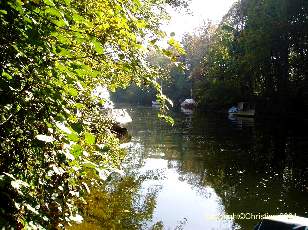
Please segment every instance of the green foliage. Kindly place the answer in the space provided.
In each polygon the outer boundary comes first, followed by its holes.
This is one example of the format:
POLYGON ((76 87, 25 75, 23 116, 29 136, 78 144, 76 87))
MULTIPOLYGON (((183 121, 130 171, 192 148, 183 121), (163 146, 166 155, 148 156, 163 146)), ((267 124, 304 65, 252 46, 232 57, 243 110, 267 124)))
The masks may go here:
MULTIPOLYGON (((179 101, 190 97, 191 82, 189 80, 188 73, 185 72, 186 68, 185 69, 184 57, 186 52, 180 43, 176 42, 173 38, 169 42, 170 47, 167 49, 162 49, 163 54, 156 52, 152 52, 147 55, 147 61, 153 65, 157 66, 157 70, 160 74, 156 77, 157 86, 149 85, 142 89, 141 89, 134 85, 132 85, 125 90, 117 91, 113 96, 114 100, 120 102, 145 105, 149 106, 155 100, 163 105, 159 107, 168 112, 170 106, 177 105, 179 101), (160 93, 157 94, 155 87, 160 88, 160 93), (172 100, 168 100, 164 95, 166 95, 172 100), (161 93, 165 94, 161 95, 161 93)), ((163 112, 160 117, 165 119, 168 122, 172 120, 163 112)))
POLYGON ((301 98, 306 91, 307 73, 306 66, 307 56, 305 52, 307 45, 304 41, 307 37, 307 24, 308 6, 306 2, 286 0, 268 0, 264 1, 254 0, 241 0, 233 5, 220 24, 214 32, 210 27, 203 27, 210 36, 206 43, 209 47, 203 51, 201 70, 197 72, 194 82, 194 89, 197 93, 198 101, 205 105, 209 102, 221 107, 230 102, 234 103, 240 100, 247 101, 263 101, 272 105, 278 103, 281 110, 275 112, 286 114, 286 110, 293 111, 297 108, 305 106, 301 98), (300 106, 291 107, 287 105, 295 102, 300 106), (230 95, 229 100, 225 100, 227 95, 230 95))
MULTIPOLYGON (((142 81, 151 84, 159 92, 159 87, 155 80, 158 73, 155 67, 145 60, 145 50, 150 49, 162 50, 157 46, 150 43, 146 45, 142 42, 148 38, 160 40, 165 34, 159 29, 159 24, 166 16, 164 9, 165 5, 154 1, 70 0, 32 0, 26 1, 16 0, 0 1, 0 30, 2 35, 0 39, 0 75, 0 184, 1 188, 0 199, 0 226, 21 229, 43 228, 50 229, 63 228, 65 224, 74 221, 82 221, 77 204, 84 201, 83 197, 91 186, 82 181, 89 177, 96 183, 106 179, 113 171, 119 171, 120 164, 125 154, 119 147, 119 141, 112 133, 110 120, 101 108, 92 92, 99 85, 105 85, 109 90, 113 91, 120 87, 125 87, 134 82, 139 85, 142 81)), ((167 99, 162 96, 162 104, 167 99)))

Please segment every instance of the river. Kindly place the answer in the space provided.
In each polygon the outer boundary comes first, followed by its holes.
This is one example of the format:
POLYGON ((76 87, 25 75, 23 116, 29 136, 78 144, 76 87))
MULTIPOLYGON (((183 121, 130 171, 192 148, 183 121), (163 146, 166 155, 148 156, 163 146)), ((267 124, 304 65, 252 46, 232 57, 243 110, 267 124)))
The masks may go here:
POLYGON ((126 177, 115 175, 107 184, 105 192, 94 192, 88 200, 88 209, 84 224, 72 229, 112 229, 119 230, 123 229, 180 230, 210 230, 253 229, 262 217, 270 215, 289 214, 308 217, 308 141, 307 126, 295 121, 280 122, 276 120, 257 122, 250 118, 235 118, 222 115, 196 113, 192 115, 186 115, 180 112, 175 112, 171 114, 175 120, 175 124, 172 128, 157 118, 157 109, 143 107, 125 107, 134 121, 127 127, 132 137, 129 143, 123 144, 127 149, 128 153, 123 165, 126 177))
POLYGON ((135 172, 136 176, 154 174, 142 182, 140 193, 145 194, 155 188, 156 193, 155 197, 156 201, 152 219, 147 222, 146 228, 157 222, 161 221, 165 229, 190 229, 194 230, 203 229, 252 229, 264 215, 274 215, 285 213, 308 217, 308 136, 306 130, 301 125, 280 123, 276 121, 257 123, 251 118, 230 118, 223 116, 200 114, 189 116, 179 113, 172 113, 176 123, 173 128, 160 121, 157 117, 155 108, 134 107, 127 110, 132 115, 133 121, 128 127, 132 137, 128 160, 125 165, 135 172))

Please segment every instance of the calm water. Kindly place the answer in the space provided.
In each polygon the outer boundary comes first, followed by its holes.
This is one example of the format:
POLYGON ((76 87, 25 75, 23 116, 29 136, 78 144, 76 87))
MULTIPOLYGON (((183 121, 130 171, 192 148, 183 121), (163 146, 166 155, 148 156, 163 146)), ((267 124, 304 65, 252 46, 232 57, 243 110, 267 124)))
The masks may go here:
POLYGON ((301 125, 291 122, 281 123, 277 122, 257 123, 252 119, 238 119, 200 114, 189 116, 179 113, 173 113, 176 123, 174 127, 167 126, 156 118, 156 110, 149 108, 128 108, 134 122, 128 127, 132 137, 128 159, 125 165, 126 169, 138 176, 147 175, 152 175, 146 178, 137 192, 145 195, 150 191, 155 191, 155 207, 152 220, 146 222, 146 226, 151 226, 161 220, 165 229, 252 229, 259 220, 250 220, 262 215, 273 215, 283 213, 289 213, 308 217, 308 137, 306 129, 301 125))

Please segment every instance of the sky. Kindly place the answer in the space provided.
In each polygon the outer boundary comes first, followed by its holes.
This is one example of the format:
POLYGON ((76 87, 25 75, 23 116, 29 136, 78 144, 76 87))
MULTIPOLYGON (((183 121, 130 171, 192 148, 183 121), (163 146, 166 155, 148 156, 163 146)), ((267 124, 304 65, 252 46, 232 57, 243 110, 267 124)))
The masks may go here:
POLYGON ((201 25, 203 21, 207 20, 211 20, 215 23, 219 23, 222 18, 228 11, 232 5, 236 0, 191 0, 190 9, 193 15, 188 15, 183 12, 178 13, 173 10, 170 11, 171 19, 170 24, 163 27, 163 28, 167 33, 175 32, 176 38, 180 39, 184 33, 193 32, 195 28, 201 25))

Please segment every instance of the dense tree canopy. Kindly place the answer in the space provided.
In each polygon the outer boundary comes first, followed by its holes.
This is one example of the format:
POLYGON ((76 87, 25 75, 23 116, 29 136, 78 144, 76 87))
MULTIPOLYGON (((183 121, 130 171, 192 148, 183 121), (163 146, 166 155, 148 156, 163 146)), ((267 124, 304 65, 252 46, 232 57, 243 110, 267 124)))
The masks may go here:
MULTIPOLYGON (((186 68, 185 73, 176 73, 174 66, 170 66, 166 60, 159 64, 169 71, 169 78, 164 84, 164 90, 175 102, 189 96, 189 88, 193 88, 193 97, 199 102, 199 107, 208 109, 223 110, 241 101, 247 101, 256 107, 257 115, 269 116, 308 114, 308 108, 307 49, 307 39, 308 33, 307 26, 308 6, 306 1, 276 0, 239 0, 233 5, 217 26, 211 23, 205 23, 194 33, 184 35, 182 42, 186 55, 180 55, 177 60, 182 61, 186 68)), ((141 92, 141 98, 145 98, 144 102, 149 103, 149 98, 153 98, 153 93, 141 92)))
POLYGON ((260 114, 266 111, 273 115, 293 113, 291 111, 301 112, 307 104, 307 26, 308 5, 306 1, 276 0, 242 0, 235 3, 223 19, 218 27, 214 32, 204 27, 211 35, 207 43, 209 47, 203 54, 201 71, 195 80, 201 79, 196 88, 198 100, 207 106, 215 105, 219 107, 228 106, 241 100, 255 103, 260 114))

